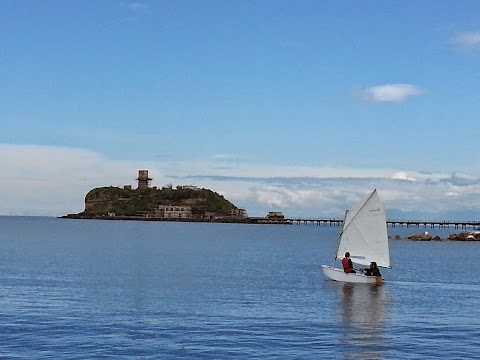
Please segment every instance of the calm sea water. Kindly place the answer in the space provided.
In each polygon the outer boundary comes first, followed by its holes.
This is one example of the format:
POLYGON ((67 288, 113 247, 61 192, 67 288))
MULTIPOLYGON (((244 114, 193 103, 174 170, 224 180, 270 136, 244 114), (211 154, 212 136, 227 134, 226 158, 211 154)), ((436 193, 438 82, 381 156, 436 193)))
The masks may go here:
MULTIPOLYGON (((477 267, 480 251, 480 243, 391 241, 393 269, 383 270, 386 282, 380 287, 359 284, 349 285, 326 280, 320 269, 321 264, 330 264, 339 228, 319 226, 291 226, 60 220, 48 218, 0 217, 0 359, 294 359, 478 359, 480 351, 480 278, 477 267)), ((419 229, 388 229, 391 235, 411 235, 419 229)), ((432 231, 444 236, 456 231, 451 229, 432 231)))

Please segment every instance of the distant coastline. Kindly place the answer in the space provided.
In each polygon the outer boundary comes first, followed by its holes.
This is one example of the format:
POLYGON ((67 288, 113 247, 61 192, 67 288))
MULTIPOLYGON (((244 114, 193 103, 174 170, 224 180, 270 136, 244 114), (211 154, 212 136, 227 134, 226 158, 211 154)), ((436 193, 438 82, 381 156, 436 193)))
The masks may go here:
POLYGON ((480 241, 480 231, 464 231, 456 234, 452 234, 445 238, 437 235, 433 236, 426 231, 421 233, 416 234, 406 237, 401 237, 397 235, 393 237, 389 237, 398 240, 421 241, 465 241, 470 242, 480 241))
POLYGON ((199 218, 169 218, 155 217, 133 216, 104 216, 86 215, 81 213, 79 214, 68 214, 57 218, 62 219, 77 219, 90 220, 133 221, 146 221, 169 222, 184 222, 191 223, 195 222, 204 223, 227 223, 250 224, 266 224, 289 225, 294 224, 291 220, 283 218, 276 219, 265 217, 255 217, 233 218, 229 217, 199 218))

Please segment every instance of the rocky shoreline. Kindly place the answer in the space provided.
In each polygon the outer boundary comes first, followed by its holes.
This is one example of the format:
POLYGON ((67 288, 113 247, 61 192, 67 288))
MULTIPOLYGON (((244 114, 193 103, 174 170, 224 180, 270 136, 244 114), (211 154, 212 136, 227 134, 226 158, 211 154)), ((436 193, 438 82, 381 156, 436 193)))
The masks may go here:
POLYGON ((398 235, 394 236, 393 239, 400 240, 426 241, 480 241, 480 231, 467 232, 463 232, 456 234, 452 234, 447 238, 443 238, 439 236, 434 236, 430 235, 427 231, 403 238, 398 235))

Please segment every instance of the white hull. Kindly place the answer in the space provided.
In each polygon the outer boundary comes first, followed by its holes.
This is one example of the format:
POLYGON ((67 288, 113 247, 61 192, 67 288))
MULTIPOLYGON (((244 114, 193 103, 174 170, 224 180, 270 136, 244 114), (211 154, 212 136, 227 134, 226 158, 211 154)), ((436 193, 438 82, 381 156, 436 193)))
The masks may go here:
POLYGON ((322 265, 322 269, 325 276, 335 281, 347 282, 352 283, 361 283, 378 284, 382 284, 382 277, 371 276, 367 276, 363 274, 359 273, 345 273, 342 269, 331 267, 333 266, 322 265))

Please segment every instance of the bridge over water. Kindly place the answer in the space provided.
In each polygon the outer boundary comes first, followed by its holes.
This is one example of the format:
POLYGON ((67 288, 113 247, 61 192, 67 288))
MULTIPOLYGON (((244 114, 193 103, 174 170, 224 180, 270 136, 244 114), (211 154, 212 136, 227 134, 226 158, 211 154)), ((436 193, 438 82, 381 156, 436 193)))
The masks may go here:
MULTIPOLYGON (((418 220, 387 220, 387 226, 394 228, 398 227, 403 228, 403 227, 410 228, 442 228, 467 229, 480 229, 480 221, 440 221, 418 220)), ((291 218, 289 219, 285 219, 286 222, 296 225, 343 226, 343 219, 324 219, 302 218, 291 218)))

